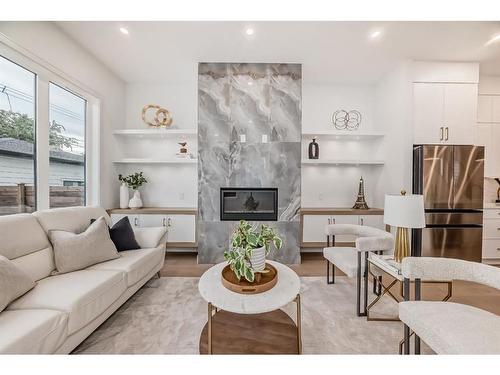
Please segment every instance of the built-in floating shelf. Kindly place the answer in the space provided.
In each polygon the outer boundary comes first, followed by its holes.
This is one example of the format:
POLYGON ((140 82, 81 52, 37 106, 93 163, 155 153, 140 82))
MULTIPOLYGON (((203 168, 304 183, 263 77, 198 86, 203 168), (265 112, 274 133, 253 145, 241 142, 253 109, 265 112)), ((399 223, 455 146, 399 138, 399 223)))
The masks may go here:
POLYGON ((145 129, 119 129, 114 131, 113 134, 121 136, 146 137, 154 137, 161 136, 159 137, 178 136, 184 136, 197 135, 197 129, 182 129, 174 128, 176 129, 160 128, 147 128, 145 129))
POLYGON ((316 159, 318 160, 310 159, 303 159, 302 162, 303 165, 318 165, 343 166, 341 165, 348 166, 371 165, 379 166, 384 165, 384 161, 380 160, 347 160, 325 159, 316 159))
POLYGON ((125 159, 115 160, 114 163, 121 164, 197 164, 197 159, 178 158, 166 159, 154 159, 134 158, 123 158, 125 159))
POLYGON ((385 136, 385 133, 376 131, 346 131, 344 132, 336 131, 329 131, 310 133, 302 133, 303 138, 307 138, 311 139, 315 137, 319 139, 328 139, 351 140, 363 140, 381 138, 385 136))

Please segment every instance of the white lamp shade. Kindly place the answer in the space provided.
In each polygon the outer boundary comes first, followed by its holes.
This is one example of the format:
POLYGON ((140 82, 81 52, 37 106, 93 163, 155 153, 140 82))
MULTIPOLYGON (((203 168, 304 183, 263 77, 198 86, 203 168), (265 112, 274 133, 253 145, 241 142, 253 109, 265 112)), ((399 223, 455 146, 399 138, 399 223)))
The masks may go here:
POLYGON ((397 195, 385 194, 384 217, 384 223, 391 226, 406 228, 425 228, 425 219, 423 195, 397 195))

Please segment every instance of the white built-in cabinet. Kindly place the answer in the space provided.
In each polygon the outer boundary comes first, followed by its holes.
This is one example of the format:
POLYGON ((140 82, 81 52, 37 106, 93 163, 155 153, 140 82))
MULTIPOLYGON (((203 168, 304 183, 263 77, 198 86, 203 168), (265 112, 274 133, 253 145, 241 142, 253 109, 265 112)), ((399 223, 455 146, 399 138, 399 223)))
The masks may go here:
POLYGON ((413 104, 414 138, 414 144, 474 144, 473 126, 476 122, 477 112, 477 105, 478 85, 474 83, 438 83, 416 82, 413 86, 413 104))
MULTIPOLYGON (((302 247, 323 247, 326 243, 326 238, 325 229, 328 224, 345 224, 364 225, 377 228, 384 230, 385 226, 383 222, 383 210, 377 209, 371 209, 369 214, 356 214, 356 210, 348 209, 333 209, 329 213, 324 209, 319 209, 315 212, 314 208, 303 209, 304 213, 301 215, 302 225, 302 247), (351 211, 349 214, 345 211, 351 211)), ((336 243, 354 242, 355 237, 346 235, 339 235, 335 237, 336 243)))
POLYGON ((496 123, 500 124, 500 94, 496 95, 488 95, 480 94, 478 97, 478 110, 477 123, 496 123))
POLYGON ((482 254, 483 262, 496 264, 500 263, 500 208, 485 208, 484 212, 483 229, 483 245, 482 254))
POLYGON ((475 128, 475 137, 474 144, 484 146, 485 148, 485 166, 484 173, 486 177, 500 177, 500 99, 500 95, 486 95, 480 94, 478 97, 478 105, 477 124, 475 128))
POLYGON ((167 233, 164 239, 166 240, 167 246, 176 247, 196 247, 196 213, 180 213, 174 209, 171 213, 167 211, 164 213, 123 213, 124 210, 112 210, 110 215, 113 224, 127 215, 132 226, 137 227, 160 227, 162 226, 167 228, 167 233))

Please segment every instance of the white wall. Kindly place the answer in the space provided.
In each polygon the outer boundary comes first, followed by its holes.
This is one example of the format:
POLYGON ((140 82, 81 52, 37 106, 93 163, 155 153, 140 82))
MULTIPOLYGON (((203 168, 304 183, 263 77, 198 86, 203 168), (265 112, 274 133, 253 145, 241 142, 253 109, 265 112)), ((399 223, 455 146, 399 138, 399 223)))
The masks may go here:
POLYGON ((116 144, 112 134, 113 129, 124 127, 125 111, 125 83, 102 64, 93 56, 65 34, 56 26, 49 22, 0 22, 0 32, 6 36, 12 41, 32 54, 63 72, 70 77, 75 85, 84 85, 83 89, 90 88, 94 94, 101 100, 101 109, 100 128, 101 141, 100 148, 101 152, 100 173, 100 197, 101 205, 105 207, 118 206, 118 188, 117 173, 111 162, 115 154, 116 144))
MULTIPOLYGON (((154 104, 159 105, 169 110, 173 117, 172 128, 189 129, 197 129, 197 112, 198 108, 197 85, 197 71, 193 71, 191 75, 183 83, 167 84, 144 84, 136 83, 128 84, 126 88, 126 128, 133 129, 143 129, 148 127, 143 122, 141 117, 142 109, 146 104, 154 104)), ((142 170, 148 182, 141 190, 144 206, 171 207, 197 207, 198 191, 197 164, 181 165, 172 164, 156 165, 122 165, 116 168, 120 173, 128 174, 142 170)), ((140 139, 120 137, 118 147, 118 157, 137 158, 159 158, 167 159, 174 158, 180 147, 178 141, 187 141, 188 152, 197 157, 197 135, 191 135, 186 137, 172 137, 155 139, 147 138, 140 139)), ((155 113, 150 113, 150 117, 155 113)))
MULTIPOLYGON (((360 176, 364 178, 366 199, 369 206, 381 206, 376 200, 376 188, 382 167, 376 166, 362 166, 302 165, 302 194, 301 201, 303 207, 352 207, 357 197, 360 176)), ((335 130, 331 120, 333 113, 337 110, 342 109, 347 111, 356 110, 362 114, 362 120, 358 131, 379 130, 379 125, 374 120, 375 89, 370 85, 322 84, 303 83, 303 133, 311 133, 335 130)), ((336 140, 329 137, 319 137, 318 142, 320 146, 320 158, 331 159, 381 159, 380 145, 382 140, 371 139, 367 140, 336 140)), ((306 159, 308 155, 308 145, 311 140, 304 138, 302 144, 302 158, 306 159)))
POLYGON ((379 205, 383 205, 385 193, 399 194, 401 189, 405 189, 408 193, 412 193, 412 146, 413 132, 411 68, 411 63, 403 63, 398 68, 381 79, 375 88, 375 120, 381 130, 386 133, 381 147, 382 157, 386 162, 378 181, 375 200, 379 205))

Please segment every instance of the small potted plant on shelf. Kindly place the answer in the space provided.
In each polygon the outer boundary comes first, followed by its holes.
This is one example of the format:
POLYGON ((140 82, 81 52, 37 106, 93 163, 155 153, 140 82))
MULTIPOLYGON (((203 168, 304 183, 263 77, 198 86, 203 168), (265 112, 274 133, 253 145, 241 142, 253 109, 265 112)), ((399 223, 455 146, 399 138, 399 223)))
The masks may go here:
POLYGON ((265 272, 265 259, 271 250, 271 245, 277 250, 281 249, 282 245, 282 239, 275 233, 274 229, 262 223, 260 227, 256 225, 252 225, 242 219, 235 230, 231 242, 231 249, 225 252, 224 256, 231 269, 239 280, 243 277, 249 282, 254 282, 255 274, 259 272, 265 272))
POLYGON ((121 175, 119 175, 119 180, 124 183, 130 188, 134 191, 134 195, 130 200, 128 204, 129 208, 141 208, 143 205, 139 189, 142 186, 147 182, 146 178, 143 176, 143 172, 138 172, 124 177, 121 175))

